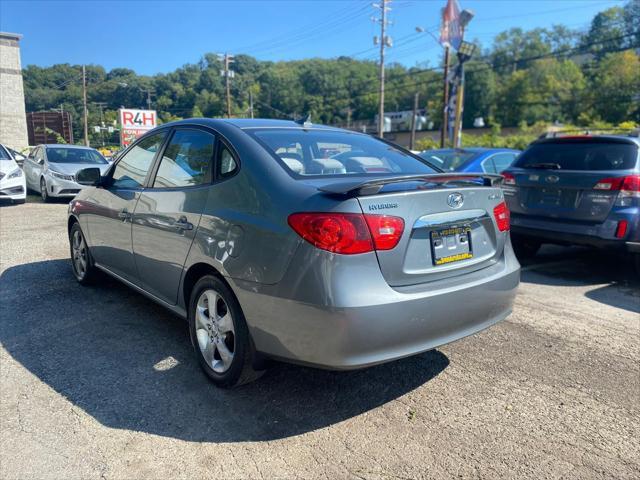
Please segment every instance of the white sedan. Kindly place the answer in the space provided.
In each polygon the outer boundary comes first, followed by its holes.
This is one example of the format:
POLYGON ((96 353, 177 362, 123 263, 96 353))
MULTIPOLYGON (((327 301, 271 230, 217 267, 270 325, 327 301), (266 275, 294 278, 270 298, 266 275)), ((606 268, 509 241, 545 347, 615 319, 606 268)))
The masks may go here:
POLYGON ((76 182, 75 174, 83 168, 94 167, 99 168, 102 174, 106 173, 110 165, 98 151, 89 147, 61 144, 38 145, 24 162, 24 171, 28 188, 35 191, 39 192, 45 202, 49 201, 53 197, 74 197, 84 186, 76 182))
POLYGON ((26 199, 26 186, 24 173, 11 154, 11 150, 0 144, 0 200, 8 199, 16 203, 24 203, 26 199))

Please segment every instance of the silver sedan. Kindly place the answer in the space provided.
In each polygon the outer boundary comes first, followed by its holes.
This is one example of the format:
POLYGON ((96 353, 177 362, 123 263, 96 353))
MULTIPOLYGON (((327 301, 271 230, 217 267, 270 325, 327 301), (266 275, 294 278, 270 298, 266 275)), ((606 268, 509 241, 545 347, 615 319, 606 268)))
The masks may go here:
POLYGON ((37 145, 25 161, 23 166, 26 179, 27 188, 40 193, 46 203, 50 198, 61 197, 74 197, 84 186, 76 182, 76 173, 83 168, 96 167, 105 174, 110 165, 99 152, 92 148, 81 146, 58 144, 37 145))

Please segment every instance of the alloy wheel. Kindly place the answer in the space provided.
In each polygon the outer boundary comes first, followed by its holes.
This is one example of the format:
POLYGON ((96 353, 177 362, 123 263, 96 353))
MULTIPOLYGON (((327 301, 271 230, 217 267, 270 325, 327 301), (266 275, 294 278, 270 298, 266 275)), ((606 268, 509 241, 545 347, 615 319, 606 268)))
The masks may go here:
POLYGON ((87 247, 81 232, 78 229, 73 232, 72 241, 72 259, 74 268, 78 276, 82 278, 86 275, 88 263, 87 247))
POLYGON ((44 178, 42 178, 40 182, 40 186, 41 196, 44 202, 45 201, 46 202, 48 198, 47 187, 44 178))
POLYGON ((207 289, 200 296, 197 303, 195 315, 196 335, 199 348, 208 366, 217 373, 224 373, 229 369, 233 361, 235 352, 235 335, 234 324, 230 309, 222 296, 216 291, 212 289, 207 289))

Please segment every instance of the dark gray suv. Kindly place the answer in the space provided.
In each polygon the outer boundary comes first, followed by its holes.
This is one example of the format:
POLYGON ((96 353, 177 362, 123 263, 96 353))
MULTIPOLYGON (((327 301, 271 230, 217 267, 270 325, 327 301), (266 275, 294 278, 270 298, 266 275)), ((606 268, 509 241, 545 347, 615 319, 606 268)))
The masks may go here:
POLYGON ((500 187, 500 175, 442 173, 418 156, 368 135, 293 121, 193 119, 165 125, 150 132, 123 152, 103 177, 97 169, 80 170, 77 180, 88 186, 69 205, 68 226, 74 275, 82 285, 95 279, 96 269, 104 271, 188 320, 195 352, 204 371, 219 386, 235 385, 253 379, 265 356, 334 369, 358 368, 416 354, 480 331, 509 315, 519 281, 519 267, 509 240, 509 216, 500 187))
POLYGON ((568 245, 585 245, 632 254, 640 272, 640 142, 637 136, 591 135, 576 136, 564 136, 540 139, 529 146, 509 169, 503 173, 505 179, 504 194, 512 214, 512 240, 518 256, 532 256, 544 242, 568 245))

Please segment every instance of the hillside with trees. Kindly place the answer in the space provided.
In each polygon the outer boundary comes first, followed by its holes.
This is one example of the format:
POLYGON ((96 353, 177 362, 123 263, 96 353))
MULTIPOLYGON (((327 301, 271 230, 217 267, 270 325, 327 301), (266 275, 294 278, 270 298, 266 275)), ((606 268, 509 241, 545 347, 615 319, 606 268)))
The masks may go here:
MULTIPOLYGON (((472 127, 474 117, 482 117, 492 125, 513 126, 531 125, 537 122, 557 122, 585 125, 600 123, 618 124, 627 121, 640 122, 640 2, 632 0, 624 6, 607 9, 595 16, 586 32, 578 32, 560 25, 530 30, 515 28, 497 35, 492 46, 482 49, 481 55, 467 63, 464 127, 472 127)), ((233 67, 236 73, 231 86, 233 116, 248 116, 251 91, 256 117, 288 118, 310 112, 314 121, 345 126, 349 120, 373 120, 377 110, 378 69, 376 63, 346 57, 275 62, 261 61, 248 55, 237 54, 233 67)), ((152 105, 163 122, 193 116, 222 117, 226 112, 224 79, 220 76, 221 62, 214 53, 205 53, 197 64, 187 64, 173 72, 151 76, 138 75, 131 69, 117 68, 107 71, 99 65, 87 65, 90 126, 113 122, 119 107, 146 108, 148 90, 153 91, 152 105)), ((31 65, 23 69, 27 112, 63 108, 73 114, 75 139, 82 139, 82 89, 80 79, 81 66, 60 64, 45 68, 31 65)), ((442 69, 440 65, 411 68, 392 63, 387 70, 386 111, 410 110, 416 91, 437 129, 441 108, 442 69)), ((117 143, 117 136, 103 137, 90 130, 91 143, 117 143)))

